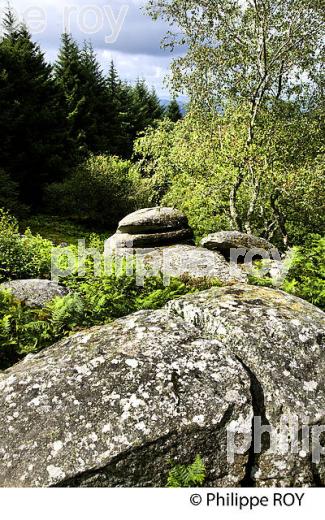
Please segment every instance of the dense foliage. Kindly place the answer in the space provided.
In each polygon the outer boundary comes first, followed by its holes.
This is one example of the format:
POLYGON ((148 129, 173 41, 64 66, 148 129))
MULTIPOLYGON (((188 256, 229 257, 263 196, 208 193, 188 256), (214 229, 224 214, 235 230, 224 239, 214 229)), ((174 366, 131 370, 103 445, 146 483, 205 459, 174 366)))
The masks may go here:
POLYGON ((139 207, 142 202, 138 188, 140 182, 136 174, 131 170, 131 162, 120 160, 115 156, 92 156, 79 166, 74 169, 64 182, 49 185, 46 190, 47 210, 52 214, 60 215, 80 221, 94 223, 107 229, 114 230, 119 220, 139 207))
POLYGON ((250 153, 250 160, 254 165, 254 183, 250 177, 242 182, 236 194, 237 219, 241 226, 234 225, 231 200, 234 184, 237 178, 236 164, 246 154, 245 143, 246 134, 242 111, 234 108, 221 115, 213 116, 190 114, 176 124, 166 121, 159 124, 158 128, 150 130, 135 143, 138 160, 137 168, 146 181, 148 195, 151 204, 160 204, 178 207, 186 214, 198 237, 223 229, 238 229, 259 235, 274 241, 281 246, 302 242, 307 233, 322 233, 324 229, 325 199, 325 164, 323 150, 324 131, 319 124, 319 116, 313 112, 301 112, 297 103, 283 103, 276 115, 269 109, 265 109, 265 114, 256 133, 256 143, 250 153))
POLYGON ((196 289, 176 279, 172 280, 170 286, 165 287, 162 278, 158 277, 147 279, 143 288, 137 285, 135 276, 117 275, 95 277, 90 273, 84 278, 73 277, 66 283, 73 292, 61 298, 57 297, 44 308, 31 309, 13 297, 6 291, 0 291, 0 370, 8 367, 28 353, 35 353, 65 336, 87 327, 109 323, 112 320, 142 309, 154 309, 162 307, 166 302, 196 289))
POLYGON ((51 271, 51 253, 53 245, 50 241, 44 239, 39 235, 34 235, 27 229, 23 236, 20 235, 17 220, 0 208, 0 282, 13 279, 36 278, 49 278, 51 271))
POLYGON ((39 203, 41 195, 41 188, 44 183, 56 180, 63 176, 70 164, 69 155, 66 145, 66 133, 64 113, 62 108, 60 91, 52 75, 51 66, 46 63, 44 56, 38 45, 33 42, 26 28, 17 24, 10 10, 6 15, 4 21, 4 34, 0 41, 0 132, 1 136, 0 145, 0 165, 17 185, 21 199, 29 204, 35 206, 39 203))
MULTIPOLYGON (((311 234, 306 237, 304 245, 293 247, 289 254, 289 258, 284 262, 287 262, 288 271, 280 289, 306 300, 324 310, 325 310, 325 238, 318 235, 311 234)), ((257 262, 257 273, 249 275, 249 282, 256 285, 269 287, 273 287, 273 280, 269 277, 268 269, 264 270, 265 266, 261 262, 257 262)))
POLYGON ((295 247, 291 267, 288 276, 283 285, 283 289, 288 292, 302 298, 319 307, 325 311, 325 238, 318 235, 309 235, 306 240, 303 246, 295 247))

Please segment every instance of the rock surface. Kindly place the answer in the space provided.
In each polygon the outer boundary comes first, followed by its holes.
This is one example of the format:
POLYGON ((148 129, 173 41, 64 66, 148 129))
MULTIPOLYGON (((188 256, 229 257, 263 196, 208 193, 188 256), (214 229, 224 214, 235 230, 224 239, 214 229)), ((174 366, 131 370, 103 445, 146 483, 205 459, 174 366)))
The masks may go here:
POLYGON ((201 246, 208 249, 217 251, 227 257, 230 257, 230 250, 240 248, 246 252, 255 249, 260 249, 269 252, 275 249, 273 245, 265 239, 236 231, 223 231, 209 235, 201 241, 201 246))
POLYGON ((146 234, 139 234, 133 235, 126 233, 117 233, 108 239, 112 248, 132 248, 153 247, 183 242, 192 241, 193 235, 192 231, 189 229, 182 229, 178 230, 168 231, 146 234))
POLYGON ((14 297, 23 302, 26 306, 33 307, 42 307, 44 306, 55 297, 61 297, 67 294, 68 290, 53 281, 40 279, 29 279, 25 280, 16 280, 4 283, 0 285, 0 289, 10 290, 14 297))
POLYGON ((240 284, 232 287, 216 288, 170 302, 165 309, 158 311, 143 311, 117 321, 112 324, 76 334, 35 355, 30 355, 22 362, 0 374, 0 486, 164 486, 171 462, 188 464, 200 453, 207 467, 207 486, 310 486, 325 483, 324 463, 314 465, 308 453, 272 454, 263 441, 261 454, 254 455, 249 444, 241 455, 235 455, 234 463, 227 461, 227 428, 241 428, 246 435, 251 431, 253 413, 261 416, 263 424, 279 427, 283 416, 288 413, 307 416, 312 424, 324 424, 324 394, 324 342, 325 326, 324 313, 304 301, 279 291, 240 284))
MULTIPOLYGON (((271 426, 287 437, 285 427, 281 428, 282 422, 292 425, 297 419, 300 431, 303 424, 316 425, 325 425, 325 315, 321 310, 302 300, 279 291, 251 286, 237 286, 212 290, 171 302, 168 306, 171 316, 175 315, 200 328, 206 337, 217 339, 242 365, 251 379, 252 396, 254 415, 262 416, 262 424, 271 426)), ((286 452, 275 454, 269 449, 268 442, 263 442, 261 454, 254 456, 251 465, 251 481, 259 486, 308 486, 325 484, 325 460, 319 465, 313 464, 311 450, 307 453, 301 446, 295 454, 286 452)))
POLYGON ((210 481, 222 485, 236 485, 244 476, 246 456, 239 456, 235 466, 228 465, 226 458, 226 431, 224 426, 231 419, 245 418, 248 430, 251 422, 251 401, 248 378, 240 363, 220 349, 217 341, 201 339, 197 329, 184 323, 180 319, 168 320, 167 311, 141 312, 108 326, 96 328, 65 340, 17 365, 0 376, 0 486, 47 486, 51 485, 90 486, 165 486, 171 459, 192 462, 198 452, 209 456, 210 481))
POLYGON ((175 209, 167 207, 157 207, 153 208, 148 208, 139 210, 126 216, 119 224, 118 229, 121 233, 136 234, 140 234, 162 232, 167 232, 181 229, 188 228, 188 222, 186 217, 179 211, 175 209))
POLYGON ((120 248, 113 248, 111 252, 112 243, 108 241, 108 254, 112 254, 121 260, 125 258, 129 259, 130 265, 135 257, 135 267, 138 279, 148 276, 156 276, 162 273, 164 278, 167 282, 172 277, 200 280, 208 279, 206 280, 217 279, 225 284, 232 284, 247 281, 247 275, 243 270, 236 266, 232 266, 225 260, 223 256, 216 252, 185 244, 181 244, 163 247, 126 249, 120 248))
POLYGON ((153 247, 178 243, 193 243, 193 232, 189 226, 187 219, 182 213, 175 209, 166 207, 156 207, 154 208, 148 208, 139 210, 125 217, 119 224, 117 232, 114 236, 109 239, 110 247, 114 248, 153 247))

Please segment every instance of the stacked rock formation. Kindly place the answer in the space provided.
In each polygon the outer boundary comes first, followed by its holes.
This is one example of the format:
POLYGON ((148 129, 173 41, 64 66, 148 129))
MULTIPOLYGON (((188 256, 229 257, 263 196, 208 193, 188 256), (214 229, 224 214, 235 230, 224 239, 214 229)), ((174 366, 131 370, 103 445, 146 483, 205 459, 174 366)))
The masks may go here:
POLYGON ((188 224, 187 218, 180 212, 176 209, 165 207, 156 207, 152 208, 142 209, 127 216, 120 222, 116 233, 110 240, 113 247, 118 248, 143 248, 174 244, 177 243, 188 243, 193 241, 193 233, 188 224))
POLYGON ((137 255, 137 276, 142 269, 143 277, 162 273, 165 279, 172 277, 199 279, 217 279, 226 284, 245 282, 248 276, 240 269, 230 265, 220 253, 195 246, 193 242, 193 232, 189 226, 187 219, 182 213, 175 209, 166 207, 157 207, 139 210, 125 217, 119 224, 116 234, 106 241, 106 254, 122 258, 137 255))

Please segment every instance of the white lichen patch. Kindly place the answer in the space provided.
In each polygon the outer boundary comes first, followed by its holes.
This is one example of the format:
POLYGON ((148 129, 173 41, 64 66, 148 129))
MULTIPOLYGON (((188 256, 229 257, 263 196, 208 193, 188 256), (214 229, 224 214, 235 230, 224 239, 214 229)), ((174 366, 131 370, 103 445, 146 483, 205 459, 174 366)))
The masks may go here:
POLYGON ((305 391, 309 392, 313 392, 317 389, 318 383, 315 381, 305 381, 303 387, 305 391))
POLYGON ((193 423, 195 423, 199 425, 200 426, 204 426, 205 422, 205 416, 203 415, 197 415, 192 418, 193 423))
POLYGON ((138 367, 138 361, 135 359, 128 359, 126 360, 125 361, 126 365, 127 365, 132 368, 134 369, 138 367))
POLYGON ((63 442, 59 440, 57 441, 55 441, 52 445, 52 449, 51 453, 52 457, 56 457, 61 449, 63 448, 63 442))
POLYGON ((62 480, 65 476, 65 474, 63 470, 59 467, 52 465, 50 465, 46 468, 51 481, 57 481, 62 480))

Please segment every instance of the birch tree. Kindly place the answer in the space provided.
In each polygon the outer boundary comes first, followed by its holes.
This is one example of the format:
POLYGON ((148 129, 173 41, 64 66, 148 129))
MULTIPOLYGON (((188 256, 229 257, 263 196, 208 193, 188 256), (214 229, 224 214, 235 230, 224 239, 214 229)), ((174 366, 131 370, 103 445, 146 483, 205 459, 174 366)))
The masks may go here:
MULTIPOLYGON (((241 106, 245 117, 246 135, 242 152, 235 165, 237 174, 230 193, 230 208, 233 224, 236 228, 250 231, 250 216, 254 210, 260 187, 259 177, 254 167, 253 154, 259 122, 264 109, 271 110, 273 105, 292 100, 300 100, 302 107, 324 83, 324 60, 325 22, 325 0, 149 0, 147 10, 153 18, 161 17, 169 23, 170 29, 162 43, 165 48, 183 53, 172 62, 171 73, 171 85, 174 92, 188 95, 194 109, 222 112, 232 104, 241 106), (239 216, 237 201, 238 191, 248 177, 252 187, 251 200, 244 219, 239 216)), ((274 216, 286 242, 285 224, 276 204, 279 194, 275 191, 272 197, 274 216)))

